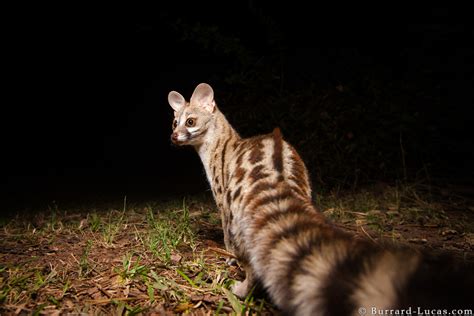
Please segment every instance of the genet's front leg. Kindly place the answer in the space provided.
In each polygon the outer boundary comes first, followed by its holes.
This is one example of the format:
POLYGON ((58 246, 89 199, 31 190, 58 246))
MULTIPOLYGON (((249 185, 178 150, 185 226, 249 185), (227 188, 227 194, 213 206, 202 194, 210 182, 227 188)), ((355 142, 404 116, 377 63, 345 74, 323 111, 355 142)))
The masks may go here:
POLYGON ((231 240, 230 225, 231 225, 229 216, 228 216, 226 211, 222 209, 220 211, 221 215, 221 219, 223 232, 224 238, 224 243, 227 251, 232 252, 233 252, 231 240))
MULTIPOLYGON (((224 239, 224 243, 227 251, 235 255, 236 255, 235 249, 232 238, 231 227, 230 216, 225 216, 226 212, 222 210, 221 213, 221 218, 223 231, 224 239)), ((230 266, 236 266, 237 264, 237 259, 234 257, 228 257, 226 260, 226 264, 230 266)))

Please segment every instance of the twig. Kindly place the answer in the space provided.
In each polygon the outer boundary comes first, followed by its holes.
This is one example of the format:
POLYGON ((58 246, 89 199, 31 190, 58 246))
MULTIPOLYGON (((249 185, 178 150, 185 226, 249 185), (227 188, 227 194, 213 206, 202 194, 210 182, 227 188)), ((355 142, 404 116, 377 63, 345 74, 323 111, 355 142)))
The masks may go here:
POLYGON ((415 227, 432 228, 438 228, 441 226, 438 224, 401 224, 403 225, 398 225, 398 227, 415 227))
POLYGON ((108 304, 113 302, 114 301, 130 301, 144 299, 148 299, 148 296, 143 296, 139 297, 121 297, 105 299, 87 300, 85 300, 86 303, 93 304, 108 304))
POLYGON ((361 216, 365 216, 369 215, 367 213, 352 211, 343 211, 346 213, 353 214, 361 216))
POLYGON ((368 235, 368 233, 364 228, 362 225, 360 226, 359 226, 364 234, 368 237, 369 237, 370 240, 376 244, 378 243, 373 238, 369 233, 368 235))
POLYGON ((175 282, 176 286, 184 288, 188 290, 201 292, 204 293, 212 293, 212 290, 208 289, 204 289, 196 288, 192 287, 177 283, 176 284, 175 282))
POLYGON ((221 254, 225 256, 227 256, 233 258, 238 258, 235 255, 223 249, 218 248, 214 247, 209 247, 208 250, 221 254))
POLYGON ((101 292, 109 298, 109 299, 112 298, 112 295, 106 290, 101 287, 100 284, 96 283, 95 285, 100 292, 101 292))

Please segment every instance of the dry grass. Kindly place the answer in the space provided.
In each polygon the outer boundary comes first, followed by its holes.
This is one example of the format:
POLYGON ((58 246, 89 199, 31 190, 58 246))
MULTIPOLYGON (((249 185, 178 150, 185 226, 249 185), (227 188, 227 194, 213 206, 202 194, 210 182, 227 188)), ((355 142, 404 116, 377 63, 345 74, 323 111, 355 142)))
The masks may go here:
MULTIPOLYGON (((145 205, 125 205, 95 209, 64 209, 54 205, 47 210, 2 221, 0 228, 0 314, 5 315, 77 314, 98 315, 134 315, 139 314, 172 315, 176 314, 199 315, 244 314, 275 315, 278 311, 261 296, 250 296, 245 300, 238 299, 228 290, 233 281, 242 279, 242 272, 236 267, 229 266, 224 262, 228 256, 223 246, 219 217, 212 201, 208 198, 193 197, 187 200, 149 203, 145 205)), ((419 246, 453 251, 465 258, 472 258, 474 235, 471 228, 474 219, 471 201, 453 196, 436 201, 432 197, 442 195, 406 186, 402 188, 384 186, 358 192, 343 193, 337 192, 318 197, 316 203, 337 225, 377 242, 383 239, 419 246)))
POLYGON ((381 240, 415 246, 417 245, 437 251, 447 251, 452 252, 464 258, 474 258, 473 250, 474 244, 474 200, 439 188, 417 184, 410 185, 392 186, 380 184, 364 190, 360 190, 356 192, 333 192, 324 196, 318 196, 316 203, 326 216, 333 220, 336 224, 344 229, 353 231, 357 234, 375 241, 381 240))

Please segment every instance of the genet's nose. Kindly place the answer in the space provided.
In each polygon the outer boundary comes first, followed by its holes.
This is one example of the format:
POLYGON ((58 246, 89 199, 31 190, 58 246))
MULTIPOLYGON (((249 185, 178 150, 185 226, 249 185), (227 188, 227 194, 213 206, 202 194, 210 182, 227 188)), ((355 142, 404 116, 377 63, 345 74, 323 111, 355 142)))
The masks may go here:
POLYGON ((178 137, 178 133, 174 132, 173 134, 172 132, 171 139, 173 141, 177 141, 178 137))

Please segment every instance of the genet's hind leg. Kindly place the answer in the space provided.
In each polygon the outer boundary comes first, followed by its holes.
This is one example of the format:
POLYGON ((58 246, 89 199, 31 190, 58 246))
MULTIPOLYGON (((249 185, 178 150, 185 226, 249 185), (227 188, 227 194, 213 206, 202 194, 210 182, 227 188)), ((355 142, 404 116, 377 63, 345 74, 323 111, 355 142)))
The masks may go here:
POLYGON ((246 275, 246 276, 243 282, 237 281, 231 288, 233 293, 238 297, 242 299, 244 299, 249 293, 256 283, 256 281, 252 271, 248 266, 244 267, 244 268, 246 275))

